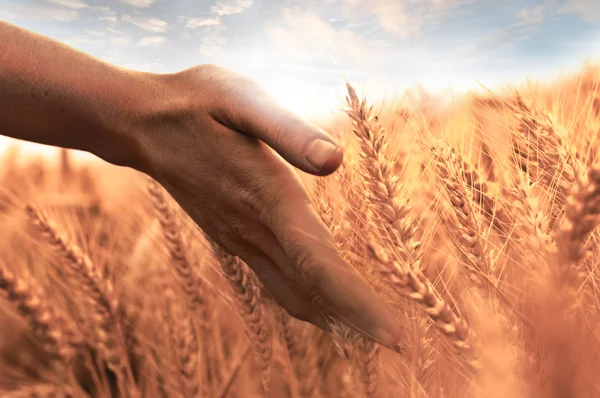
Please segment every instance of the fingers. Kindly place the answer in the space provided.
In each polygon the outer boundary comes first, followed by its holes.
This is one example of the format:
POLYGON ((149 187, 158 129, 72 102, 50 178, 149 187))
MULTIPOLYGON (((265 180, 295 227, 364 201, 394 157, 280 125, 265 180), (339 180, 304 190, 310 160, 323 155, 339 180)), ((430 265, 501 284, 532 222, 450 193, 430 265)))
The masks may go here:
POLYGON ((399 321, 382 298, 375 294, 364 279, 347 263, 340 256, 332 241, 330 233, 309 204, 302 208, 282 208, 275 217, 276 221, 270 223, 272 229, 287 254, 301 271, 306 279, 313 285, 317 300, 324 304, 330 302, 335 307, 330 309, 357 329, 385 346, 394 347, 400 342, 401 330, 399 321))
POLYGON ((232 249, 256 274, 272 297, 292 316, 296 318, 310 323, 324 330, 328 330, 327 322, 324 316, 310 304, 310 302, 285 276, 276 264, 266 255, 259 249, 251 245, 234 245, 232 249))
POLYGON ((248 79, 239 77, 226 82, 227 88, 223 100, 222 106, 218 106, 212 115, 215 119, 230 128, 239 132, 250 135, 262 141, 277 152, 292 165, 306 172, 316 175, 328 175, 335 171, 341 164, 343 160, 343 152, 341 148, 326 132, 285 108, 276 101, 263 89, 259 85, 248 79))

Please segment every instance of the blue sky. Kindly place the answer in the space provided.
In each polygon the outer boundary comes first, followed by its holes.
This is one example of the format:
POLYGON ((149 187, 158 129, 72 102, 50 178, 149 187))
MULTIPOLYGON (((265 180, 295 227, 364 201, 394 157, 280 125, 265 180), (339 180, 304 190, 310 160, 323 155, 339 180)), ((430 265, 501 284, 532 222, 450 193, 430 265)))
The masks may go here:
POLYGON ((343 77, 362 88, 372 97, 388 95, 418 84, 432 90, 451 88, 459 90, 476 86, 475 79, 491 87, 500 84, 523 81, 527 76, 544 78, 581 67, 586 59, 600 58, 600 11, 599 0, 549 0, 543 1, 489 0, 90 0, 0 0, 0 18, 59 40, 102 59, 125 67, 162 73, 175 71, 202 63, 217 63, 250 75, 262 83, 286 104, 302 113, 340 103, 343 95, 343 77))

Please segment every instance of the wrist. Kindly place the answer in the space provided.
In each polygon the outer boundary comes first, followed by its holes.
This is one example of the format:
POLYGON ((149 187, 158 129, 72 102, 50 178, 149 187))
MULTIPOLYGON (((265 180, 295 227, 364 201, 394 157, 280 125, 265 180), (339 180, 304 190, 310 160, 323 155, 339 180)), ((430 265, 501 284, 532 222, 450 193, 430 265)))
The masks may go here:
POLYGON ((121 166, 129 167, 148 174, 152 174, 153 162, 152 156, 160 144, 161 136, 168 128, 168 124, 174 122, 183 106, 184 100, 173 87, 171 80, 173 75, 126 71, 129 76, 127 84, 127 98, 121 99, 117 117, 108 119, 107 124, 104 128, 107 136, 106 145, 94 151, 96 155, 110 163, 121 166))

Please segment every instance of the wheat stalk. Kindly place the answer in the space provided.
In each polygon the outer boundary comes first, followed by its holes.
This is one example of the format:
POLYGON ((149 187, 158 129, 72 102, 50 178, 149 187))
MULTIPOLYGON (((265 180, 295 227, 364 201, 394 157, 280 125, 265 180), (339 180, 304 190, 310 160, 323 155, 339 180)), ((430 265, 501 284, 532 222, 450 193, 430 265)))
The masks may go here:
POLYGON ((134 396, 139 395, 133 376, 118 315, 118 303, 115 297, 112 284, 102 277, 100 273, 88 256, 83 253, 79 247, 62 236, 54 225, 33 206, 27 204, 26 211, 31 221, 41 234, 43 238, 56 252, 63 261, 66 276, 71 279, 73 286, 80 290, 80 294, 89 304, 90 315, 89 320, 92 328, 90 336, 94 344, 103 355, 109 366, 118 376, 121 384, 120 390, 134 396))
POLYGON ((70 319, 61 311, 54 307, 45 291, 31 278, 26 279, 11 272, 5 264, 0 261, 0 289, 6 293, 7 299, 15 304, 21 315, 28 319, 36 335, 49 355, 67 366, 71 364, 78 350, 82 345, 84 340, 70 319))
POLYGON ((256 360, 262 371, 262 383, 267 392, 270 379, 271 356, 273 351, 271 338, 272 334, 271 329, 266 320, 263 309, 260 304, 256 286, 252 281, 248 268, 239 258, 228 254, 220 247, 213 245, 213 248, 223 271, 232 288, 238 309, 249 337, 253 343, 256 360))

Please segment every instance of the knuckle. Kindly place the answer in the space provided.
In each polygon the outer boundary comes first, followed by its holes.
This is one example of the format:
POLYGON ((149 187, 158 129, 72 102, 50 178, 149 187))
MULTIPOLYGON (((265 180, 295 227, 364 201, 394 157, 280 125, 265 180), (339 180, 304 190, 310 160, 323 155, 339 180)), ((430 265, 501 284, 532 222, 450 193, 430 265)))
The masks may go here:
POLYGON ((304 153, 306 144, 313 137, 308 135, 297 133, 297 131, 303 131, 303 126, 298 126, 301 122, 297 116, 283 109, 279 109, 272 117, 272 123, 270 123, 270 128, 268 132, 273 144, 272 146, 278 150, 279 153, 284 152, 295 153, 299 155, 304 153))
POLYGON ((314 307, 319 308, 325 305, 325 296, 322 290, 318 289, 314 288, 316 289, 311 290, 309 294, 310 299, 311 303, 314 307))
POLYGON ((268 133, 272 140, 272 145, 276 148, 284 148, 287 144, 286 135, 285 133, 286 129, 286 125, 284 119, 277 119, 271 126, 268 133))
POLYGON ((239 241, 248 242, 252 239, 252 233, 249 224, 241 219, 237 217, 231 217, 228 223, 228 231, 227 233, 231 238, 239 241))
POLYGON ((323 276, 323 266, 320 262, 316 260, 312 254, 307 252, 303 250, 298 250, 293 257, 293 260, 304 278, 308 281, 314 286, 320 286, 323 276))

